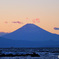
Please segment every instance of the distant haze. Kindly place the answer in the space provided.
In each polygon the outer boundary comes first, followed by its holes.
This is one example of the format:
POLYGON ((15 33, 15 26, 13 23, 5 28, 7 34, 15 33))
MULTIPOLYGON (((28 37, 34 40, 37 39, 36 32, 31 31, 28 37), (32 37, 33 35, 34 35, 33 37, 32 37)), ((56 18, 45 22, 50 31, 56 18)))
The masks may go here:
POLYGON ((7 34, 9 33, 1 32, 0 31, 0 36, 2 36, 7 34))

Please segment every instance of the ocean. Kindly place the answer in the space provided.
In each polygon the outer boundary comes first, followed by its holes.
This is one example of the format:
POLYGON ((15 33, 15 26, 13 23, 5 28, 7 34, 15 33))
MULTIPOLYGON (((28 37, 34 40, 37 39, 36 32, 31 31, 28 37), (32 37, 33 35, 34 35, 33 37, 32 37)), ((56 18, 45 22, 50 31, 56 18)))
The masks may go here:
POLYGON ((50 48, 45 47, 44 49, 44 47, 38 48, 16 48, 13 47, 9 48, 0 48, 0 59, 59 59, 59 48, 58 47, 56 48, 52 47, 54 48, 48 47, 50 48))

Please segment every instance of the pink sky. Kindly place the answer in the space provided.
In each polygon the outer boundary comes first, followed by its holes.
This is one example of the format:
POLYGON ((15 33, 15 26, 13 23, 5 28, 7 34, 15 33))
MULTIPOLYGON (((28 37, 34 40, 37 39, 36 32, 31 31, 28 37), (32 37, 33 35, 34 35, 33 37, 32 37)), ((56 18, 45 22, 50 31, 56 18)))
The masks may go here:
POLYGON ((28 23, 32 23, 35 24, 40 27, 52 33, 54 33, 59 34, 59 30, 54 30, 54 26, 55 27, 59 28, 59 0, 0 0, 0 32, 12 32, 16 30, 24 25, 28 23))

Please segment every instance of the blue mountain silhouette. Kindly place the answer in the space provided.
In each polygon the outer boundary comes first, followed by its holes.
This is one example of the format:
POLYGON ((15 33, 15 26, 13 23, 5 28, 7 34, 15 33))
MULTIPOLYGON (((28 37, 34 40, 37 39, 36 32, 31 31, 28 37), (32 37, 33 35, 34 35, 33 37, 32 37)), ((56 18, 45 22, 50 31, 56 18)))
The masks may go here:
POLYGON ((17 30, 13 32, 3 36, 3 37, 7 39, 0 39, 0 42, 2 42, 0 46, 3 47, 4 46, 5 47, 12 47, 10 46, 15 47, 59 47, 59 35, 51 33, 33 24, 27 24, 17 30), (6 43, 7 44, 5 44, 5 43, 6 43), (3 45, 3 44, 4 44, 4 45, 3 45))

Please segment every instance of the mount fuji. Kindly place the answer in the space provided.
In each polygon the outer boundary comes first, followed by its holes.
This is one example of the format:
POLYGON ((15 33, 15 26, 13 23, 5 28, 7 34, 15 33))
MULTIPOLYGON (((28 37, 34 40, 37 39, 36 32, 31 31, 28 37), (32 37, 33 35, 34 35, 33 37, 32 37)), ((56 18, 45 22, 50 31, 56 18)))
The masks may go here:
MULTIPOLYGON (((13 47, 59 47, 59 35, 51 33, 33 24, 27 24, 13 32, 5 35, 7 35, 1 36, 5 38, 8 39, 8 42, 10 43, 9 46, 11 46, 12 45, 13 47), (11 44, 12 43, 12 44, 11 44)), ((2 42, 3 44, 7 42, 5 42, 3 43, 3 41, 2 42)), ((3 39, 4 41, 6 41, 3 39)), ((1 42, 1 40, 0 41, 1 42)))

